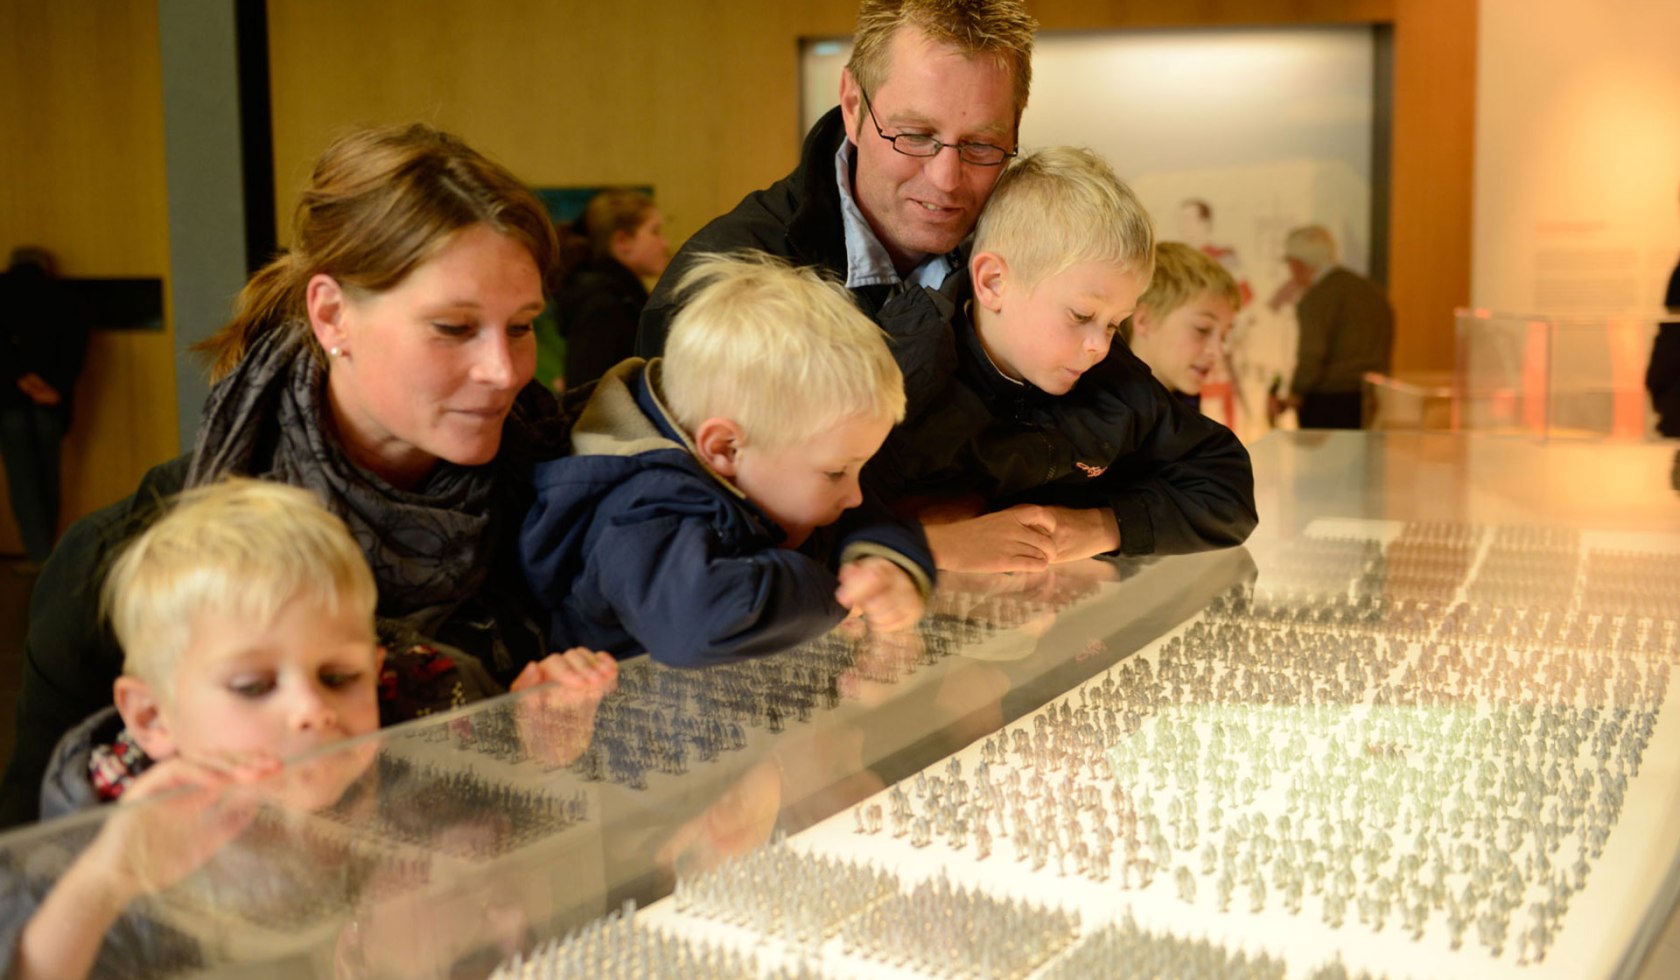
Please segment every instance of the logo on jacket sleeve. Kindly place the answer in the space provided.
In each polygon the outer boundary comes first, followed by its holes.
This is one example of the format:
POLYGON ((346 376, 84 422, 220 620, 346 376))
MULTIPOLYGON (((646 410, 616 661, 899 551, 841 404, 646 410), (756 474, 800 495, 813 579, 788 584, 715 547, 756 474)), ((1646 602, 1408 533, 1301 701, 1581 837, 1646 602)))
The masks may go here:
POLYGON ((1076 461, 1074 465, 1089 478, 1095 478, 1101 476, 1106 470, 1107 466, 1092 466, 1083 462, 1076 461))

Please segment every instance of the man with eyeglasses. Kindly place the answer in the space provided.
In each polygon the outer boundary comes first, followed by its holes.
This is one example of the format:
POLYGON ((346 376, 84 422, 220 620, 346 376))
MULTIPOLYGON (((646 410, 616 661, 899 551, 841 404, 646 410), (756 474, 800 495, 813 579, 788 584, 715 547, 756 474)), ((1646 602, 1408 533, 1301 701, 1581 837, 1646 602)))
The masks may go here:
POLYGON ((1035 23, 1019 0, 863 0, 851 58, 842 75, 839 106, 824 116, 807 137, 797 170, 771 187, 755 192, 694 235, 668 266, 642 314, 636 349, 644 357, 661 354, 669 322, 682 301, 679 290, 683 275, 697 254, 752 248, 833 271, 857 297, 860 306, 892 335, 895 323, 934 315, 935 298, 918 286, 937 288, 963 264, 954 253, 971 232, 1004 164, 1015 155, 1019 120, 1027 101, 1035 23))

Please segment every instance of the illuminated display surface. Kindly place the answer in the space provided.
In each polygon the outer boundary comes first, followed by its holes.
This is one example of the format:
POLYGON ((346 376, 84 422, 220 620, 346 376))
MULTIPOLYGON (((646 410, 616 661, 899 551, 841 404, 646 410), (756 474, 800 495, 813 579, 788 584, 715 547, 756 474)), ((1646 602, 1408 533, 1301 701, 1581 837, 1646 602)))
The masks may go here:
MULTIPOLYGON (((791 654, 717 670, 684 673, 633 661, 591 725, 533 697, 505 699, 392 731, 359 751, 350 790, 331 810, 299 813, 272 804, 202 871, 132 910, 157 976, 278 962, 307 975, 563 975, 558 966, 592 975, 847 976, 1090 976, 1116 961, 1199 975, 1571 977, 1629 975, 1674 901, 1680 725, 1667 710, 1680 632, 1680 496, 1669 484, 1674 447, 1548 445, 1444 436, 1307 433, 1269 438, 1255 449, 1262 528, 1245 549, 1143 562, 1085 563, 1038 576, 951 576, 919 636, 883 642, 839 632, 791 654)), ((47 880, 97 825, 84 818, 5 837, 8 876, 47 880)))

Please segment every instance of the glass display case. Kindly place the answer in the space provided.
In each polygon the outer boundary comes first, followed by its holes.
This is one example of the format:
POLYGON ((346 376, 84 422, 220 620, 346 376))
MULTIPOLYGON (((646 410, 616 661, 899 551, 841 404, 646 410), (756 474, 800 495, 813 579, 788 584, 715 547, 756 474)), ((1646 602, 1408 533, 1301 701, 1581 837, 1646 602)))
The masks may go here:
POLYGON ((1452 427, 1460 431, 1522 433, 1544 438, 1603 438, 1644 439, 1653 428, 1643 379, 1656 331, 1657 315, 1546 316, 1463 309, 1457 311, 1452 427))
POLYGON ((892 976, 1083 977, 1106 975, 1634 977, 1680 886, 1680 723, 1668 697, 1680 641, 1680 459, 1674 445, 1553 443, 1436 433, 1276 432, 1253 447, 1262 525, 1245 547, 1188 556, 1074 563, 1034 575, 947 575, 921 628, 892 638, 846 628, 778 656, 694 672, 627 660, 617 690, 595 706, 543 688, 408 724, 289 765, 279 778, 217 799, 166 798, 16 831, 0 839, 8 909, 26 910, 117 821, 153 854, 195 843, 193 869, 131 905, 106 942, 104 966, 128 976, 892 976))

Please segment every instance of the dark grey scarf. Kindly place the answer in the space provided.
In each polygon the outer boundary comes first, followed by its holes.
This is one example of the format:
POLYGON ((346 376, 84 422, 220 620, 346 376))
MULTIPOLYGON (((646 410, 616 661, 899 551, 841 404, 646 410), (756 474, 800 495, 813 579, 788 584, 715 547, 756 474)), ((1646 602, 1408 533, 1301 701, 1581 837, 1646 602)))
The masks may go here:
POLYGON ((309 489, 347 523, 371 565, 379 590, 379 616, 402 620, 422 634, 432 636, 460 603, 475 595, 484 582, 491 548, 495 466, 464 467, 442 462, 414 492, 399 490, 348 460, 324 416, 325 371, 313 355, 302 327, 289 325, 257 339, 234 371, 211 388, 197 434, 186 486, 197 486, 231 473, 268 479, 309 489))

